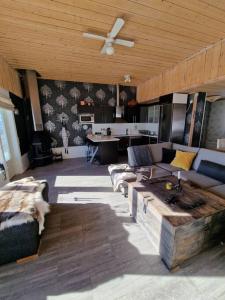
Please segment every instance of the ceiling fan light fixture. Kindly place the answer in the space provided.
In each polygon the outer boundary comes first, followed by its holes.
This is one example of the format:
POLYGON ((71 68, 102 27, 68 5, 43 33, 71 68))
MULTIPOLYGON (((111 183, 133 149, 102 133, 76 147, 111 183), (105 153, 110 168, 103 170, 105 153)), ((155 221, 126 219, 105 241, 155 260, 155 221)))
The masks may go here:
POLYGON ((131 82, 131 78, 130 74, 126 74, 125 76, 124 74, 124 82, 126 83, 130 83, 131 82))
POLYGON ((134 47, 134 41, 116 38, 123 26, 124 26, 125 22, 122 18, 117 18, 111 30, 106 36, 92 33, 85 32, 83 33, 83 37, 91 39, 95 39, 97 40, 104 41, 103 47, 102 48, 100 52, 101 54, 112 55, 113 55, 115 51, 114 52, 113 44, 120 45, 120 46, 129 47, 129 48, 134 47))
POLYGON ((114 53, 114 47, 113 49, 112 45, 108 45, 106 48, 106 54, 109 55, 113 55, 114 53))

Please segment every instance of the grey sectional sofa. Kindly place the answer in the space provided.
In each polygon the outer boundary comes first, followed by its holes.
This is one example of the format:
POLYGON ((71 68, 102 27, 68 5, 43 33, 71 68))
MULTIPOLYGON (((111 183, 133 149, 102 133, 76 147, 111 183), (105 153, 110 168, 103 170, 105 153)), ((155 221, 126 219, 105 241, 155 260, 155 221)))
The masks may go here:
POLYGON ((119 165, 116 166, 114 165, 109 166, 109 171, 115 191, 118 191, 122 189, 123 193, 126 188, 126 176, 129 177, 128 181, 135 181, 141 179, 141 175, 145 174, 145 172, 149 174, 149 170, 154 164, 154 177, 161 177, 171 175, 177 176, 179 170, 181 173, 181 178, 186 181, 189 181, 201 188, 206 189, 220 196, 225 198, 225 184, 220 181, 205 175, 198 173, 197 171, 202 160, 206 160, 212 162, 225 166, 225 153, 217 151, 200 148, 190 147, 173 143, 167 142, 165 143, 153 144, 149 144, 150 151, 152 159, 152 163, 151 166, 144 166, 132 168, 127 165, 123 164, 123 167, 119 168, 119 165), (181 169, 171 166, 170 164, 162 163, 162 148, 172 149, 191 152, 196 152, 196 156, 193 162, 192 167, 189 171, 185 171, 181 169), (117 166, 117 171, 115 174, 114 170, 117 166))

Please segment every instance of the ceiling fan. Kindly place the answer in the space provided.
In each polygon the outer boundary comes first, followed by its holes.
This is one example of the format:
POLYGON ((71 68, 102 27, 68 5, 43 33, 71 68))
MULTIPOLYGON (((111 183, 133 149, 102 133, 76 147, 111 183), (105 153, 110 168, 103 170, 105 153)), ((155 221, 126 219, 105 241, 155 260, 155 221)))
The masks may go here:
POLYGON ((125 22, 122 18, 117 18, 116 21, 113 26, 111 31, 107 34, 107 37, 91 33, 83 33, 83 36, 86 38, 94 39, 104 41, 104 44, 101 50, 101 54, 113 55, 114 53, 113 43, 114 44, 115 44, 128 47, 133 47, 134 45, 134 41, 132 41, 121 39, 116 38, 119 32, 122 28, 124 26, 125 22))

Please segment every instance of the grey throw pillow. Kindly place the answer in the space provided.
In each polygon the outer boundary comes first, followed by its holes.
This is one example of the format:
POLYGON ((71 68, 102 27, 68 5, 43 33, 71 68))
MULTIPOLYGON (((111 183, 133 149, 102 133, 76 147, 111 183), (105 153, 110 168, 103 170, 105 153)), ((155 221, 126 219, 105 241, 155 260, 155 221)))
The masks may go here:
POLYGON ((153 164, 152 154, 148 145, 142 145, 140 146, 135 146, 129 147, 127 148, 128 154, 128 163, 130 167, 150 166, 153 164))

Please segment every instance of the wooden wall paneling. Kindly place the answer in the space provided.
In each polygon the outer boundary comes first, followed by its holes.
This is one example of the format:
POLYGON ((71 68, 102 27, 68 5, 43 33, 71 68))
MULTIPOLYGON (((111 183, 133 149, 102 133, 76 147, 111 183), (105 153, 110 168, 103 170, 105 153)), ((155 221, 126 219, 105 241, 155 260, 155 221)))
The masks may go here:
POLYGON ((212 80, 216 78, 217 78, 219 70, 219 66, 221 51, 221 45, 222 45, 221 41, 211 47, 207 48, 206 51, 205 65, 204 78, 205 81, 212 80))
POLYGON ((2 64, 3 60, 1 56, 0 57, 0 87, 3 87, 4 84, 3 79, 4 73, 2 68, 2 64))
POLYGON ((10 78, 8 65, 3 58, 2 62, 2 66, 1 66, 3 71, 3 75, 4 73, 3 78, 4 88, 9 91, 12 90, 11 82, 10 78))
POLYGON ((174 68, 174 73, 175 89, 177 91, 179 91, 185 88, 185 82, 186 66, 186 61, 185 61, 182 63, 177 64, 174 68))
POLYGON ((225 41, 224 39, 221 43, 221 49, 219 62, 218 77, 224 77, 225 75, 225 41))
POLYGON ((155 95, 157 95, 159 91, 159 82, 157 77, 154 77, 152 81, 152 88, 151 95, 154 99, 155 95))
POLYGON ((16 71, 11 67, 9 65, 5 60, 4 58, 0 56, 0 87, 1 87, 11 92, 20 97, 22 97, 22 93, 21 88, 19 76, 17 71, 16 71))
MULTIPOLYGON (((216 94, 225 94, 225 87, 224 83, 225 77, 225 39, 207 48, 202 50, 198 53, 187 59, 177 64, 173 67, 161 73, 163 79, 161 88, 159 88, 157 97, 167 94, 175 92, 185 92, 192 93, 201 91, 204 92, 208 92, 216 94)), ((137 102, 144 102, 148 100, 142 95, 141 90, 143 85, 138 86, 138 95, 137 102), (139 99, 139 94, 141 96, 139 99)), ((145 85, 145 89, 150 88, 153 78, 146 81, 145 85)), ((159 75, 155 77, 154 76, 154 80, 159 79, 159 75)), ((147 91, 144 93, 147 94, 147 91)))
POLYGON ((194 56, 187 60, 186 71, 186 87, 189 87, 201 84, 204 80, 204 75, 205 57, 205 51, 202 51, 202 52, 194 56))
POLYGON ((169 93, 170 79, 170 70, 167 70, 163 72, 162 77, 162 87, 161 94, 164 95, 169 93))

